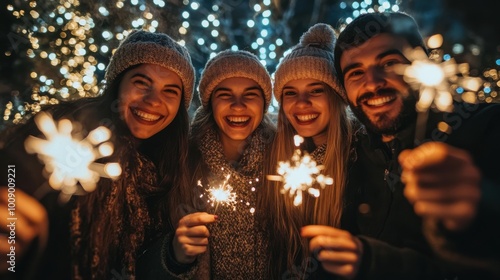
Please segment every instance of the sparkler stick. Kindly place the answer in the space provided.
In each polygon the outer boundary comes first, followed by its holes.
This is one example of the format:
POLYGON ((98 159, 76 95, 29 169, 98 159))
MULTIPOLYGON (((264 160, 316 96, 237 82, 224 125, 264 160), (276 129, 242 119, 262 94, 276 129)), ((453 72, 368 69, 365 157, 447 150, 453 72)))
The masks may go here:
POLYGON ((49 175, 48 182, 53 189, 61 191, 61 199, 66 200, 79 191, 78 182, 86 193, 94 190, 99 179, 103 177, 115 179, 121 175, 121 166, 117 163, 107 163, 105 164, 93 162, 96 160, 113 154, 113 145, 108 141, 111 136, 111 131, 103 126, 99 127, 91 131, 85 139, 79 137, 79 131, 74 131, 74 127, 71 121, 63 119, 56 123, 53 119, 51 115, 45 112, 40 112, 35 117, 35 122, 37 126, 44 135, 46 139, 29 136, 25 142, 25 148, 28 153, 36 153, 41 161, 43 161, 45 170, 49 175))
MULTIPOLYGON (((321 190, 312 186, 317 183, 322 189, 327 185, 333 185, 333 179, 320 173, 325 167, 317 164, 306 151, 303 156, 301 150, 297 148, 294 152, 290 161, 283 162, 282 161, 278 163, 277 171, 278 175, 267 175, 268 180, 283 182, 283 188, 280 193, 289 193, 290 198, 294 196, 294 205, 297 206, 301 204, 303 197, 302 193, 307 192, 315 197, 319 197, 321 190)), ((303 141, 302 137, 295 135, 294 140, 295 146, 299 147, 303 141)))

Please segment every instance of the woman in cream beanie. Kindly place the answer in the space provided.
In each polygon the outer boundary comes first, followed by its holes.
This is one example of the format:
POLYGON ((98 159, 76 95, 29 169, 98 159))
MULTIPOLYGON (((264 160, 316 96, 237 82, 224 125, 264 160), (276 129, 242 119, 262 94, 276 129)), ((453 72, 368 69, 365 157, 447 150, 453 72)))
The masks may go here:
POLYGON ((263 179, 262 167, 266 148, 274 135, 275 129, 271 122, 265 115, 271 99, 272 90, 271 79, 267 71, 255 55, 245 51, 235 51, 227 50, 219 53, 208 61, 202 73, 198 89, 202 105, 198 109, 192 123, 190 135, 190 167, 194 187, 200 179, 201 186, 171 194, 190 206, 186 212, 180 213, 175 234, 165 240, 166 244, 162 248, 169 248, 165 259, 166 275, 181 271, 180 276, 187 277, 193 273, 195 279, 269 279, 265 269, 268 262, 268 245, 261 222, 262 212, 256 206, 257 196, 261 191, 261 183, 263 179), (237 203, 232 205, 218 204, 207 200, 207 189, 221 185, 230 186, 232 192, 236 197, 237 203), (196 240, 190 238, 196 234, 196 240))
MULTIPOLYGON (((275 83, 273 92, 280 105, 278 116, 278 130, 270 151, 271 159, 266 163, 265 174, 276 174, 277 162, 289 160, 294 152, 294 135, 301 135, 304 139, 300 149, 309 153, 318 165, 323 165, 322 174, 332 177, 335 183, 320 190, 320 196, 316 198, 304 193, 302 204, 296 207, 293 203, 293 197, 281 194, 282 182, 266 181, 261 207, 271 206, 269 218, 272 253, 269 274, 276 279, 286 276, 292 278, 296 277, 303 278, 312 277, 312 263, 308 263, 312 256, 313 247, 316 242, 309 243, 305 237, 314 239, 318 233, 314 227, 306 229, 305 225, 324 225, 339 227, 343 206, 343 197, 347 165, 351 139, 351 124, 346 111, 346 103, 343 98, 342 90, 334 69, 333 51, 336 38, 333 29, 327 24, 318 23, 305 32, 290 53, 282 59, 274 74, 275 83), (308 236, 301 236, 301 230, 305 229, 304 233, 308 236), (291 269, 299 266, 298 270, 291 269)), ((316 259, 316 266, 322 267, 316 259)), ((316 275, 314 279, 324 279, 316 275)))
MULTIPOLYGON (((102 178, 97 182, 94 191, 86 193, 81 185, 61 185, 62 191, 57 193, 49 187, 43 171, 44 167, 35 156, 26 153, 23 144, 28 136, 44 137, 32 118, 8 131, 1 137, 0 162, 6 161, 16 165, 19 175, 16 196, 22 192, 27 193, 26 203, 18 203, 17 213, 24 213, 18 217, 41 217, 36 221, 29 221, 32 230, 29 234, 39 246, 40 252, 16 250, 20 269, 18 277, 24 279, 110 279, 118 275, 135 279, 137 255, 159 234, 163 233, 168 215, 167 192, 176 187, 187 187, 188 116, 186 109, 190 102, 194 85, 194 71, 188 51, 165 34, 136 30, 129 33, 116 50, 106 70, 106 87, 100 96, 61 103, 44 109, 39 114, 51 114, 55 120, 68 119, 76 123, 74 135, 84 137, 91 131, 99 126, 107 126, 111 131, 114 151, 111 156, 100 159, 101 163, 118 162, 122 170, 121 176, 114 180, 102 178), (58 196, 67 192, 76 194, 65 204, 59 203, 58 196)), ((68 169, 80 160, 78 151, 70 151, 70 147, 62 145, 60 150, 68 153, 68 169)), ((19 240, 20 244, 30 244, 31 240, 19 240)), ((19 238, 27 236, 27 232, 19 233, 19 238)))

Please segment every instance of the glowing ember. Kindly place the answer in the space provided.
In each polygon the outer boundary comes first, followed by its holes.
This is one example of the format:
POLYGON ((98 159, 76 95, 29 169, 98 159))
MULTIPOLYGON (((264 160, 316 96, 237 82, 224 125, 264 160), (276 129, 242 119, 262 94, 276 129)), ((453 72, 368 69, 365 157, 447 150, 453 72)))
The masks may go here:
MULTIPOLYGON (((307 192, 315 197, 319 197, 321 190, 312 186, 317 183, 322 189, 327 185, 333 185, 333 180, 331 177, 321 174, 321 170, 325 167, 316 163, 306 151, 303 156, 301 150, 297 148, 294 153, 290 161, 283 162, 279 162, 277 170, 278 175, 267 175, 267 179, 274 181, 280 181, 284 183, 281 191, 283 194, 288 193, 291 197, 295 196, 294 201, 294 205, 299 206, 302 202, 303 192, 307 192)), ((303 140, 303 138, 297 135, 294 138, 295 145, 298 147, 303 140)))
MULTIPOLYGON (((236 198, 237 197, 235 192, 232 192, 233 188, 227 183, 231 175, 227 175, 225 181, 217 187, 210 187, 206 190, 205 194, 201 194, 200 197, 207 196, 208 200, 206 201, 213 207, 215 207, 216 212, 218 206, 221 205, 233 207, 233 210, 237 210, 235 204, 237 203, 236 198)), ((204 187, 199 179, 197 186, 204 187)))
POLYGON ((73 137, 72 133, 74 128, 72 122, 66 119, 62 119, 57 124, 49 113, 41 112, 35 116, 36 124, 47 140, 31 136, 28 137, 25 142, 25 147, 28 153, 36 153, 43 162, 45 166, 45 171, 50 175, 48 181, 50 186, 56 190, 60 190, 64 194, 70 197, 78 191, 77 185, 79 182, 84 191, 89 192, 93 191, 100 177, 105 177, 115 179, 121 175, 122 170, 118 163, 111 163, 103 164, 94 162, 95 160, 113 154, 113 145, 109 142, 105 142, 111 138, 111 132, 106 127, 99 127, 89 133, 88 137, 82 140, 77 137, 73 137))

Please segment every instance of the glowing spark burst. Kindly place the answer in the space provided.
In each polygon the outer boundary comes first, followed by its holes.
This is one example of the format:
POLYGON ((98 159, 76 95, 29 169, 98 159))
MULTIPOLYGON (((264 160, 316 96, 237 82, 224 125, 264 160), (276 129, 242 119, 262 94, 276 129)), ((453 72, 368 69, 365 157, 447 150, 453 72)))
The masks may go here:
MULTIPOLYGON (((417 48, 412 50, 405 50, 405 56, 411 61, 411 65, 402 65, 394 70, 403 76, 406 82, 415 90, 419 91, 419 98, 416 104, 416 109, 418 113, 417 120, 417 125, 415 135, 415 142, 418 144, 422 142, 425 135, 426 125, 429 108, 433 106, 440 111, 449 112, 453 110, 453 97, 451 87, 452 84, 461 84, 465 87, 478 83, 475 78, 468 77, 468 64, 457 64, 453 58, 442 62, 442 55, 437 51, 432 52, 429 58, 421 48, 417 48)), ((437 35, 430 37, 429 42, 435 47, 439 47, 442 41, 437 35)))
MULTIPOLYGON (((320 189, 312 186, 317 183, 322 189, 327 185, 333 185, 333 179, 320 173, 324 166, 317 164, 306 151, 303 156, 301 150, 296 148, 290 161, 282 162, 278 162, 277 173, 280 175, 267 175, 267 179, 274 181, 280 181, 284 183, 281 192, 282 194, 289 193, 290 197, 295 196, 293 204, 298 207, 302 202, 303 196, 302 192, 307 192, 315 197, 319 197, 320 193, 320 189)), ((298 147, 303 140, 303 138, 297 135, 294 138, 295 146, 298 147)))
MULTIPOLYGON (((211 206, 215 208, 214 212, 216 211, 218 206, 221 205, 226 206, 233 207, 233 210, 236 210, 236 206, 237 201, 236 200, 237 196, 235 192, 233 192, 233 188, 227 183, 231 175, 227 175, 225 179, 222 184, 221 184, 216 187, 210 187, 204 191, 206 192, 200 195, 201 199, 205 196, 207 197, 207 201, 211 206)), ((204 188, 199 179, 198 186, 204 188)))
POLYGON ((105 142, 111 138, 111 132, 106 127, 99 127, 91 131, 86 138, 82 140, 79 136, 79 132, 75 130, 70 120, 62 119, 57 124, 49 113, 41 112, 35 116, 36 124, 47 140, 31 136, 28 137, 25 142, 25 147, 28 153, 36 153, 43 162, 45 166, 45 171, 50 175, 48 181, 50 186, 56 190, 60 190, 62 195, 69 197, 79 191, 78 185, 79 182, 84 191, 89 192, 95 190, 97 181, 102 177, 115 179, 121 175, 121 166, 117 163, 108 163, 104 164, 93 162, 98 159, 113 154, 113 145, 109 142, 105 142))

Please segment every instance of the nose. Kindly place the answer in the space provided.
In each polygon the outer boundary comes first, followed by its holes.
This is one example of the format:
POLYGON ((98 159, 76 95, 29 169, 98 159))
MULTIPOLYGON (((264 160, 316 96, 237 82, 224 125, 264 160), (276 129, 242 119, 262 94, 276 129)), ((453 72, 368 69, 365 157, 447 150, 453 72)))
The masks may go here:
POLYGON ((152 89, 146 93, 143 97, 143 101, 148 104, 154 107, 157 106, 161 105, 162 101, 161 97, 161 93, 160 91, 155 89, 152 89))
POLYGON ((307 92, 303 92, 303 93, 298 94, 297 99, 296 106, 301 107, 306 107, 310 105, 311 103, 309 94, 307 92))
POLYGON ((232 99, 231 108, 231 109, 236 110, 242 110, 246 109, 246 105, 244 100, 243 97, 235 97, 232 99))
POLYGON ((385 78, 385 70, 378 67, 371 67, 366 70, 365 77, 365 86, 367 91, 371 92, 375 92, 380 88, 384 86, 386 81, 385 78))

